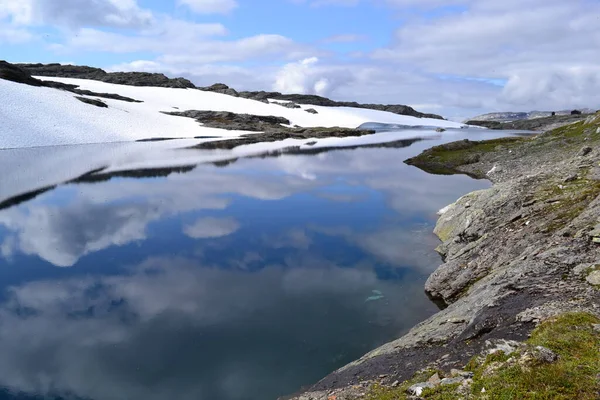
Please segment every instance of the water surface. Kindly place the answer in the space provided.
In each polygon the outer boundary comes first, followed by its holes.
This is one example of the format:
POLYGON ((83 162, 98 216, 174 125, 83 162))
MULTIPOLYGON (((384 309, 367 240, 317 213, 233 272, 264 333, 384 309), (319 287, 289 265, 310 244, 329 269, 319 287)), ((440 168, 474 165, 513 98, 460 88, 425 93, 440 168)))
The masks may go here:
POLYGON ((468 192, 490 185, 464 176, 433 176, 401 162, 433 145, 463 137, 490 138, 499 134, 477 130, 399 143, 397 148, 322 149, 311 153, 245 158, 218 153, 221 162, 189 165, 190 153, 185 154, 185 163, 175 157, 159 157, 162 170, 99 175, 85 174, 98 166, 90 164, 100 154, 104 163, 123 156, 124 145, 88 146, 0 151, 1 167, 12 174, 2 179, 0 205, 0 398, 260 400, 271 399, 294 392, 382 344, 396 338, 437 310, 423 293, 423 283, 441 261, 433 249, 439 243, 432 233, 438 210, 468 192), (178 167, 166 169, 165 158, 178 167))

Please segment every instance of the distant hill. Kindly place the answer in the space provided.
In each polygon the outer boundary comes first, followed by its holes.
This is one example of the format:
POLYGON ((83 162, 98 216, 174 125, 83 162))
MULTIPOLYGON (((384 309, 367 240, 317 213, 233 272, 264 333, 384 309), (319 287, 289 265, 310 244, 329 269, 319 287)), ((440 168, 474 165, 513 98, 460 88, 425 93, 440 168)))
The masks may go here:
MULTIPOLYGON (((501 112, 484 114, 470 119, 469 121, 484 121, 505 122, 509 122, 550 117, 553 115, 553 111, 532 111, 530 112, 501 112)), ((573 110, 562 110, 554 112, 556 116, 570 115, 573 110)), ((595 110, 586 108, 576 110, 584 114, 591 114, 595 112, 595 110)))

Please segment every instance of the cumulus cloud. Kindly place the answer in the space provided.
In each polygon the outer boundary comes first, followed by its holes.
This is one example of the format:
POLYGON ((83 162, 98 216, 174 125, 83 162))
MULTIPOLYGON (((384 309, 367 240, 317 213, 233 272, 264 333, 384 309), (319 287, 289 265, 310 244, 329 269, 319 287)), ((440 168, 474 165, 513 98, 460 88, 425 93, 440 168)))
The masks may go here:
MULTIPOLYGON (((505 88, 498 87, 494 94, 495 104, 487 104, 488 108, 503 109, 514 107, 521 109, 541 108, 560 109, 579 105, 598 106, 597 75, 600 70, 595 59, 595 49, 600 46, 600 26, 594 22, 600 12, 600 3, 586 0, 576 0, 568 2, 553 0, 548 1, 530 0, 525 2, 513 0, 499 2, 491 0, 475 1, 467 0, 446 2, 467 7, 465 12, 453 13, 432 19, 414 19, 405 24, 396 32, 394 45, 373 53, 374 59, 415 66, 431 73, 467 77, 508 81, 505 88)), ((398 0, 389 2, 401 7, 416 4, 411 0, 398 0)))
POLYGON ((314 94, 326 96, 338 87, 348 83, 352 78, 352 74, 344 68, 322 68, 318 66, 319 60, 316 56, 302 60, 298 62, 290 63, 281 68, 276 77, 274 86, 274 90, 286 93, 314 94))
POLYGON ((224 218, 204 217, 206 218, 201 218, 192 224, 184 227, 184 231, 186 235, 194 239, 213 238, 217 238, 227 236, 236 232, 240 227, 239 222, 233 218, 224 218))

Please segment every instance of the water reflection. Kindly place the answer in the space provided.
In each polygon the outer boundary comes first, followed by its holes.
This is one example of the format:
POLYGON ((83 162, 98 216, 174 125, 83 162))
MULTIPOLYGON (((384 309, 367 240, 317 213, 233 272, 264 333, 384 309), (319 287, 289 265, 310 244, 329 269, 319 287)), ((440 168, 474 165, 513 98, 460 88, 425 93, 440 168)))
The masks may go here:
MULTIPOLYGON (((438 241, 432 234, 436 211, 462 194, 489 184, 462 176, 443 177, 428 175, 401 162, 435 143, 413 141, 411 148, 369 148, 261 158, 242 158, 223 167, 207 164, 152 178, 114 176, 101 179, 75 179, 65 175, 64 183, 0 210, 0 386, 8 390, 0 398, 25 398, 36 395, 52 398, 120 399, 270 399, 293 392, 398 335, 436 310, 423 293, 423 281, 440 262, 433 250, 438 241)), ((14 195, 25 187, 16 185, 14 195)), ((37 148, 35 157, 44 157, 37 148)))

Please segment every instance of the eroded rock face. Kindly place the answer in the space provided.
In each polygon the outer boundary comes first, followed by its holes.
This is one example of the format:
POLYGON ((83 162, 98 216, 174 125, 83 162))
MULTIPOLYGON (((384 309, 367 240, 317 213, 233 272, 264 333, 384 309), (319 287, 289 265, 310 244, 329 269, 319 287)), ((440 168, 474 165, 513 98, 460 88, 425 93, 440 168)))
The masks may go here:
POLYGON ((490 189, 469 194, 442 210, 435 232, 443 242, 438 249, 445 261, 428 280, 426 290, 445 308, 437 314, 413 328, 408 334, 373 351, 322 380, 311 389, 316 391, 352 385, 356 376, 369 380, 386 373, 386 386, 395 381, 404 382, 412 378, 417 371, 430 368, 443 370, 460 369, 473 357, 498 348, 509 353, 518 349, 522 356, 512 362, 554 362, 556 355, 544 348, 524 348, 522 343, 539 322, 563 313, 583 311, 598 314, 597 305, 600 300, 600 291, 589 279, 596 283, 595 271, 600 263, 600 244, 594 242, 595 229, 600 220, 600 155, 596 149, 600 146, 600 113, 586 120, 533 138, 477 144, 460 142, 435 152, 424 152, 425 158, 431 156, 434 162, 450 159, 467 160, 452 164, 452 171, 482 177, 486 176, 496 184, 490 189), (585 146, 593 148, 584 155, 580 151, 585 146), (470 155, 477 155, 477 161, 470 162, 470 155))

